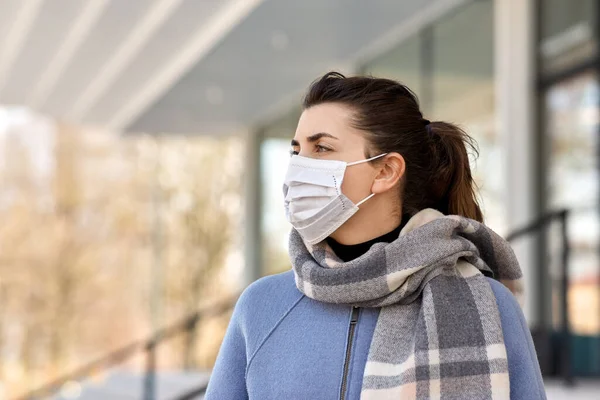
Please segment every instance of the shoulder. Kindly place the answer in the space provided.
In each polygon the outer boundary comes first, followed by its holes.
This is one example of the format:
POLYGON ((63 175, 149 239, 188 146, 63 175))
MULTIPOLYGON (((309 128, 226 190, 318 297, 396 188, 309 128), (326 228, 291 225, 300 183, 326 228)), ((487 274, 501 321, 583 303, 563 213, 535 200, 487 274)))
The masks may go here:
POLYGON ((529 334, 529 330, 523 315, 522 309, 515 296, 511 293, 509 289, 500 282, 491 278, 487 278, 495 297, 503 329, 504 335, 509 336, 517 335, 522 336, 526 333, 529 334))
POLYGON ((279 273, 262 277, 248 285, 243 291, 238 301, 245 304, 252 304, 263 301, 267 298, 271 301, 275 299, 281 300, 289 297, 296 298, 301 294, 297 289, 295 285, 295 281, 292 269, 281 273, 279 273))
POLYGON ((242 325, 257 324, 269 325, 274 318, 278 318, 296 304, 303 295, 296 287, 293 271, 291 270, 280 273, 263 277, 253 282, 244 289, 237 301, 235 313, 238 320, 242 325))

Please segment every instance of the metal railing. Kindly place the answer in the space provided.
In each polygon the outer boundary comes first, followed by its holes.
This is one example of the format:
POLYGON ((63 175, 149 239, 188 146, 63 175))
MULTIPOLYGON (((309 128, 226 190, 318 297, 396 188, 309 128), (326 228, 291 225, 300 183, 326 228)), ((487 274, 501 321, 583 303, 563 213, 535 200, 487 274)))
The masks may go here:
POLYGON ((193 400, 197 398, 199 396, 205 393, 207 388, 206 384, 199 387, 179 396, 172 400, 193 400))
MULTIPOLYGON (((560 361, 560 374, 568 387, 574 385, 574 380, 571 356, 571 347, 572 337, 570 328, 568 296, 569 280, 569 265, 570 249, 567 225, 570 211, 567 209, 560 209, 543 215, 523 228, 519 229, 508 235, 506 239, 511 242, 517 239, 530 236, 534 234, 544 234, 548 226, 554 222, 560 223, 561 245, 561 264, 559 281, 560 285, 559 293, 560 301, 560 353, 559 357, 560 361)), ((545 301, 545 299, 540 299, 540 301, 545 301)))
MULTIPOLYGON (((120 364, 142 351, 146 353, 146 364, 142 399, 147 400, 154 400, 156 396, 156 355, 157 347, 162 343, 181 334, 190 334, 195 331, 197 325, 203 318, 220 316, 231 310, 234 306, 238 296, 206 306, 174 324, 159 330, 148 338, 130 343, 100 358, 82 366, 71 372, 54 380, 49 383, 16 399, 19 400, 28 400, 41 399, 53 395, 61 389, 67 382, 84 380, 101 370, 105 370, 120 364)), ((203 388, 195 389, 200 390, 199 394, 206 390, 206 383, 203 388)), ((173 400, 179 400, 179 396, 173 400)), ((182 397, 191 399, 192 397, 182 397)))

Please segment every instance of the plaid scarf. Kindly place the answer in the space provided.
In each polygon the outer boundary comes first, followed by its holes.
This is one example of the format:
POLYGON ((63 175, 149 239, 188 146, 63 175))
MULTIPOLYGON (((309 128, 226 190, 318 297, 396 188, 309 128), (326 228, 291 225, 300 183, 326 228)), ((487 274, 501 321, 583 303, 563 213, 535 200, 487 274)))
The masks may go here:
POLYGON ((375 243, 367 253, 352 261, 344 262, 335 255, 325 241, 308 248, 294 229, 290 238, 290 253, 297 288, 308 297, 319 301, 366 307, 381 307, 366 363, 360 400, 385 399, 509 399, 510 395, 507 359, 499 313, 493 292, 484 275, 493 275, 518 295, 522 291, 521 272, 515 255, 507 242, 480 222, 457 216, 446 216, 432 209, 425 209, 413 216, 402 230, 398 239, 390 243, 375 243))

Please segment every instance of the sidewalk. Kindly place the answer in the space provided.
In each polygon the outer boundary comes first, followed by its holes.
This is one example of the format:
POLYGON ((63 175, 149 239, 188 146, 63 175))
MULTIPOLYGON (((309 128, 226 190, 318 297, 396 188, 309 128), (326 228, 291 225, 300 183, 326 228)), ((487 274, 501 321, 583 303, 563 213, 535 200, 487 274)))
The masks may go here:
POLYGON ((577 380, 575 386, 571 388, 565 387, 561 381, 555 380, 545 382, 546 391, 548 400, 600 400, 600 380, 577 380))

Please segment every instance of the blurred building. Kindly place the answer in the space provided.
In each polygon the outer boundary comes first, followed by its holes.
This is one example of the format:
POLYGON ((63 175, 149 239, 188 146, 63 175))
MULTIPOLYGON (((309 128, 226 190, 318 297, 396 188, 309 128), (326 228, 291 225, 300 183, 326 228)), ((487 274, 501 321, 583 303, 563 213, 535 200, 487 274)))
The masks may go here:
MULTIPOLYGON (((288 225, 283 214, 281 184, 300 109, 301 95, 310 82, 329 70, 394 78, 408 85, 418 96, 427 119, 452 121, 463 126, 479 143, 480 157, 473 163, 488 225, 506 236, 556 210, 569 210, 566 230, 568 246, 568 315, 573 336, 571 354, 574 373, 579 376, 600 376, 600 92, 600 8, 596 0, 240 0, 104 1, 64 3, 38 0, 14 1, 0 3, 0 103, 22 105, 71 123, 100 126, 117 131, 159 134, 239 135, 245 142, 245 151, 237 156, 245 161, 244 282, 290 268, 286 252, 288 225)), ((557 373, 561 361, 557 347, 562 322, 561 303, 562 234, 559 224, 551 221, 513 242, 524 270, 528 294, 523 307, 535 337, 545 374, 557 373)))

